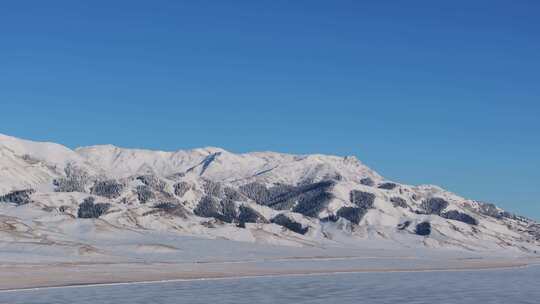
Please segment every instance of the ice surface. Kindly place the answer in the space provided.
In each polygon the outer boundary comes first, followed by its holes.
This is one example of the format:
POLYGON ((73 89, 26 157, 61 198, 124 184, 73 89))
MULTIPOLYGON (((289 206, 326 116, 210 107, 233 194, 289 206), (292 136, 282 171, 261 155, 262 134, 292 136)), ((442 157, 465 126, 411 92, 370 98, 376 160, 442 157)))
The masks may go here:
POLYGON ((540 300, 540 290, 537 285, 540 274, 540 266, 521 269, 441 272, 442 271, 418 272, 361 273, 266 277, 249 277, 240 279, 196 280, 154 283, 124 284, 104 286, 96 286, 30 290, 10 292, 0 292, 0 303, 71 303, 133 304, 138 303, 225 303, 341 303, 345 304, 368 303, 436 303, 447 304, 506 303, 535 304, 540 300))

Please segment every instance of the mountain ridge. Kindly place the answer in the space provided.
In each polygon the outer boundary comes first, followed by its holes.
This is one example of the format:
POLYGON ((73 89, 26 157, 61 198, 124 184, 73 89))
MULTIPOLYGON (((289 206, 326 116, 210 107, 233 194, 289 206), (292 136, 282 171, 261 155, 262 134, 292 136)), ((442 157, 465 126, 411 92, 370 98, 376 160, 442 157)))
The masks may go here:
MULTIPOLYGON (((237 154, 215 147, 168 152, 143 149, 126 149, 110 145, 100 145, 71 149, 54 143, 23 140, 0 134, 0 202, 1 210, 21 223, 46 218, 49 225, 80 225, 89 220, 95 225, 113 225, 122 229, 155 229, 202 237, 220 237, 239 241, 296 246, 358 246, 374 242, 383 246, 415 248, 437 248, 457 250, 514 252, 521 254, 536 254, 539 248, 540 230, 536 221, 507 212, 492 204, 467 199, 434 185, 407 185, 387 180, 353 156, 344 157, 318 154, 302 155, 271 152, 252 152, 237 154), (24 209, 35 215, 19 214, 24 209)), ((77 241, 79 236, 68 231, 62 231, 63 237, 77 241)), ((44 230, 38 233, 49 235, 51 231, 44 230)))

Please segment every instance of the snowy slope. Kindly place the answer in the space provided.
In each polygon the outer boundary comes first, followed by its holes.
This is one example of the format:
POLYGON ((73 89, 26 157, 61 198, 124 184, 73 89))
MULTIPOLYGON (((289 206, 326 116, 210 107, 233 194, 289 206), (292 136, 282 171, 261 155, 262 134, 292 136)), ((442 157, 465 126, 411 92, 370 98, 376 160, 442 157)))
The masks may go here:
POLYGON ((172 235, 193 236, 214 239, 225 239, 272 245, 361 248, 370 247, 402 249, 427 248, 534 255, 539 251, 540 226, 532 220, 514 215, 492 205, 466 199, 438 187, 429 185, 413 186, 389 182, 355 158, 323 155, 295 155, 267 152, 236 154, 214 147, 173 152, 125 149, 110 145, 79 148, 75 150, 53 143, 40 143, 0 135, 0 238, 0 243, 12 250, 24 250, 28 244, 52 245, 51 258, 61 253, 80 257, 108 254, 127 250, 122 244, 140 234, 152 233, 153 245, 128 245, 143 251, 147 248, 167 253, 166 237, 172 235), (97 244, 90 240, 98 236, 108 241, 97 244))
POLYGON ((167 176, 179 173, 185 173, 223 182, 235 182, 264 179, 269 182, 279 182, 293 184, 309 179, 318 179, 329 178, 341 175, 349 180, 355 180, 361 177, 370 177, 376 180, 382 179, 378 174, 362 164, 355 157, 340 157, 321 155, 294 155, 269 152, 262 152, 239 154, 234 154, 219 148, 210 147, 185 151, 169 152, 119 148, 111 145, 79 148, 76 152, 99 168, 118 178, 139 174, 153 173, 162 176, 167 176))

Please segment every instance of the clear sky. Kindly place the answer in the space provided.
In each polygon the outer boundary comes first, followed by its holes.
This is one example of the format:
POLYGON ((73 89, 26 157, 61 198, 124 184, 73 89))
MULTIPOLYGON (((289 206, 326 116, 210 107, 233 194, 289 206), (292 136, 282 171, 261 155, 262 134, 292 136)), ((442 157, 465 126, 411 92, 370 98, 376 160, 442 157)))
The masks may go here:
POLYGON ((437 184, 467 197, 494 202, 510 210, 540 219, 540 1, 357 1, 276 0, 260 1, 2 1, 0 7, 0 133, 37 140, 50 140, 72 147, 110 142, 120 146, 171 150, 204 146, 219 146, 234 152, 269 150, 293 153, 319 153, 354 155, 389 179, 411 184, 430 183, 437 184))

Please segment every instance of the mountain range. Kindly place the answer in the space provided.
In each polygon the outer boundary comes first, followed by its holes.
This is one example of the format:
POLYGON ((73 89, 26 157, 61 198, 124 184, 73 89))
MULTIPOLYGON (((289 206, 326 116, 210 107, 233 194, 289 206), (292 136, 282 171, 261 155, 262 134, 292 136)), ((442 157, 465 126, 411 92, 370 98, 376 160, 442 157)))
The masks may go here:
POLYGON ((39 260, 45 256, 53 260, 59 255, 91 258, 111 254, 134 233, 152 233, 152 247, 130 246, 133 251, 167 252, 174 249, 165 240, 173 234, 206 239, 222 239, 262 245, 279 245, 297 247, 368 247, 421 249, 425 248, 458 250, 470 252, 500 252, 524 255, 536 255, 540 250, 540 224, 526 217, 510 213, 492 204, 465 198, 434 185, 407 185, 386 179, 353 156, 297 155, 269 152, 258 152, 237 154, 213 147, 172 152, 120 148, 110 145, 84 147, 73 150, 55 143, 36 142, 0 134, 0 243, 5 252, 39 252, 39 260))

